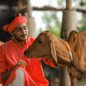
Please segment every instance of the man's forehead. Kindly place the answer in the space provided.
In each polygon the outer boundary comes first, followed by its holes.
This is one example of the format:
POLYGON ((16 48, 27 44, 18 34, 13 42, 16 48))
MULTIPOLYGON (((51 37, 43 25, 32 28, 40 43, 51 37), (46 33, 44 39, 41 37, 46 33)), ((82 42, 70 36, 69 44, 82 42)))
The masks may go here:
POLYGON ((25 23, 18 25, 17 28, 20 27, 27 26, 27 24, 25 23))
POLYGON ((27 27, 27 25, 28 24, 24 23, 19 25, 13 30, 16 31, 22 29, 25 27, 27 27))

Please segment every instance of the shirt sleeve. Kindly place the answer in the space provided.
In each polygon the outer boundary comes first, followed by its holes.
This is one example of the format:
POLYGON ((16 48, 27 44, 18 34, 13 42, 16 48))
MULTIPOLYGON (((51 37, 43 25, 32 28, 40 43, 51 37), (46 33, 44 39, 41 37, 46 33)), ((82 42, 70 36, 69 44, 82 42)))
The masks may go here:
POLYGON ((44 63, 52 67, 57 68, 57 65, 53 63, 53 61, 49 59, 45 58, 43 58, 41 59, 45 62, 44 63))
POLYGON ((36 39, 31 37, 30 40, 32 44, 35 40, 36 39))
POLYGON ((0 73, 4 72, 5 71, 7 66, 4 54, 4 51, 1 45, 0 48, 0 73))

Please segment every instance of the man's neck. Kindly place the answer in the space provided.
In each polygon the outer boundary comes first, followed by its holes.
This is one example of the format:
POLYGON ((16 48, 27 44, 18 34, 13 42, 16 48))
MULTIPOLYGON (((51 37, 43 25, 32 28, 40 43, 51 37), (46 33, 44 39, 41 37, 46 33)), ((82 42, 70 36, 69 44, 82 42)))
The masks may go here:
POLYGON ((13 39, 14 42, 18 44, 24 44, 26 40, 24 41, 19 41, 15 39, 13 39))

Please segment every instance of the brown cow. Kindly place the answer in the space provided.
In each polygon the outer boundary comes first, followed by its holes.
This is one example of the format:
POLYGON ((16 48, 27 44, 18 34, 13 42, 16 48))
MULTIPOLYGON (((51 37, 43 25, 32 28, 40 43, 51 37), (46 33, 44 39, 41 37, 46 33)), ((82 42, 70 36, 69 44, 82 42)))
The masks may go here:
POLYGON ((86 53, 85 55, 86 51, 86 32, 83 32, 79 33, 75 31, 72 31, 69 36, 68 42, 67 42, 62 39, 57 37, 50 32, 48 31, 44 31, 46 32, 43 32, 40 34, 39 35, 31 46, 25 51, 25 55, 28 57, 34 57, 32 56, 39 57, 45 57, 51 59, 56 63, 58 64, 56 65, 60 64, 64 66, 68 66, 68 69, 71 82, 71 86, 77 86, 77 79, 80 78, 81 78, 82 74, 86 74, 86 53))

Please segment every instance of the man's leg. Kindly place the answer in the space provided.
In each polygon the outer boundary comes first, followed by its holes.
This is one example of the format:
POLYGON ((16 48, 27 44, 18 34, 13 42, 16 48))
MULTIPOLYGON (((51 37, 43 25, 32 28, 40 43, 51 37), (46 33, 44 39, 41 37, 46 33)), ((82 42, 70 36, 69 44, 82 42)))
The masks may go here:
POLYGON ((16 78, 7 86, 24 86, 24 74, 23 70, 19 69, 17 69, 16 72, 16 78))

